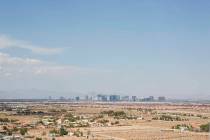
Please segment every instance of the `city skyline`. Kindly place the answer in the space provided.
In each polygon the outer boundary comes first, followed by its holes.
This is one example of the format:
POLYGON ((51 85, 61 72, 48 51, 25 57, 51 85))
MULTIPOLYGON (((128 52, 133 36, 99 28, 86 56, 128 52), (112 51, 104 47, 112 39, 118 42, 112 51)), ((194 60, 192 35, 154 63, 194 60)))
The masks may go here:
POLYGON ((169 98, 182 99, 210 99, 210 53, 210 32, 210 2, 206 0, 200 2, 193 0, 180 1, 180 0, 167 2, 162 0, 158 1, 154 0, 148 1, 134 1, 130 2, 126 1, 74 1, 31 1, 23 0, 21 1, 1 1, 0 8, 0 98, 45 98, 49 96, 64 96, 68 97, 85 95, 94 92, 104 94, 112 94, 119 93, 123 95, 132 95, 141 97, 150 96, 165 96, 169 98))

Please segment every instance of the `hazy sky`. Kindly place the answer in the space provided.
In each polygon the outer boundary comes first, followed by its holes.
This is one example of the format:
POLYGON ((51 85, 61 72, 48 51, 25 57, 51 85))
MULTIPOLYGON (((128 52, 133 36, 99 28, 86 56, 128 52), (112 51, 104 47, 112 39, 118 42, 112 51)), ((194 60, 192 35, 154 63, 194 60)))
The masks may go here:
POLYGON ((118 93, 126 95, 137 95, 140 97, 152 95, 156 96, 163 95, 172 98, 197 98, 210 99, 210 2, 207 0, 140 0, 72 0, 36 0, 32 1, 24 0, 6 0, 0 2, 0 92, 0 98, 43 97, 50 96, 47 92, 40 95, 30 91, 36 90, 45 91, 54 91, 58 96, 62 95, 68 97, 78 94, 85 94, 91 92, 109 94, 118 93), (10 92, 6 94, 2 91, 20 91, 18 92, 10 92))

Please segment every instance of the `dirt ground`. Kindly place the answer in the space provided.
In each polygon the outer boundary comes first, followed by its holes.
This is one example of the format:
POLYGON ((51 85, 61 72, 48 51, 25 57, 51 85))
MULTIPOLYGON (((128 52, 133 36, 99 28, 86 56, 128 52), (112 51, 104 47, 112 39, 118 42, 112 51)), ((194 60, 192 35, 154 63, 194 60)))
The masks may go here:
MULTIPOLYGON (((144 118, 142 119, 129 120, 127 119, 119 119, 119 125, 103 126, 91 126, 83 128, 73 128, 75 129, 79 129, 85 134, 89 131, 90 134, 82 137, 71 136, 57 137, 54 139, 59 140, 210 140, 209 133, 204 132, 184 131, 172 129, 172 127, 181 124, 185 124, 193 126, 195 128, 199 128, 200 125, 210 122, 210 105, 192 104, 180 104, 164 103, 160 104, 154 103, 114 103, 110 104, 102 103, 84 103, 70 104, 72 103, 62 104, 57 103, 55 104, 34 104, 30 109, 34 111, 46 111, 50 109, 54 109, 59 110, 63 109, 76 115, 82 115, 87 116, 90 118, 98 115, 103 111, 113 110, 114 111, 123 111, 129 115, 133 115, 144 118), (180 121, 171 121, 155 120, 152 118, 156 116, 164 114, 179 116, 187 120, 180 121)), ((26 124, 36 122, 40 120, 43 116, 32 115, 34 116, 28 116, 12 115, 7 112, 1 112, 0 117, 6 117, 12 119, 17 119, 22 124, 26 124)), ((42 139, 51 140, 52 138, 48 134, 52 128, 47 128, 40 125, 35 128, 28 131, 29 135, 33 135, 36 137, 42 137, 42 139), (47 134, 43 135, 43 132, 47 134)), ((104 117, 111 122, 116 121, 116 119, 108 117, 104 117)), ((58 118, 62 116, 64 112, 61 112, 55 115, 58 118)), ((72 131, 72 128, 67 130, 72 131)))

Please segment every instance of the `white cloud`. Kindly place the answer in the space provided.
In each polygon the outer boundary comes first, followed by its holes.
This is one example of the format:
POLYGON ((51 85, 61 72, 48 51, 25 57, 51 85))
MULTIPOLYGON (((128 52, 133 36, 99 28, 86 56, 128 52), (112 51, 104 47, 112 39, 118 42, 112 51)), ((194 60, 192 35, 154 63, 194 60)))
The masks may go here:
POLYGON ((33 64, 40 64, 41 62, 40 60, 34 59, 25 58, 25 59, 17 57, 11 57, 10 55, 3 53, 0 52, 0 65, 6 64, 8 65, 12 64, 10 65, 18 65, 33 64))
POLYGON ((0 49, 9 48, 20 48, 29 50, 33 52, 33 53, 40 54, 48 54, 48 55, 61 53, 63 49, 64 48, 52 48, 42 47, 35 45, 33 45, 25 41, 17 40, 4 35, 0 35, 0 49))
POLYGON ((42 61, 42 60, 26 58, 15 57, 11 57, 10 55, 3 53, 0 52, 0 77, 3 76, 16 76, 23 77, 27 75, 34 76, 49 76, 66 77, 77 74, 85 74, 89 72, 93 72, 94 70, 89 69, 85 68, 81 68, 76 66, 67 65, 63 65, 53 64, 49 62, 42 61))

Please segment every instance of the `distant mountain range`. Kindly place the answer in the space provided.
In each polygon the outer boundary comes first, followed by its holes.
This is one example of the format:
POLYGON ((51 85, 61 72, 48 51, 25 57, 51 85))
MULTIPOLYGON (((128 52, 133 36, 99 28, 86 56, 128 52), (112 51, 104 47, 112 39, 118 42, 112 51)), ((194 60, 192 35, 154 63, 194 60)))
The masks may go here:
POLYGON ((60 92, 44 90, 32 89, 26 90, 22 90, 18 89, 20 90, 14 90, 8 91, 4 90, 0 90, 0 99, 48 99, 50 95, 53 98, 58 98, 62 96, 68 98, 72 97, 77 95, 79 93, 73 92, 60 92))

